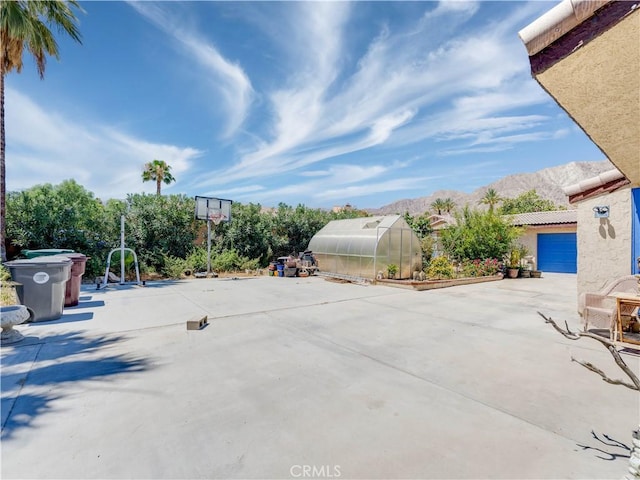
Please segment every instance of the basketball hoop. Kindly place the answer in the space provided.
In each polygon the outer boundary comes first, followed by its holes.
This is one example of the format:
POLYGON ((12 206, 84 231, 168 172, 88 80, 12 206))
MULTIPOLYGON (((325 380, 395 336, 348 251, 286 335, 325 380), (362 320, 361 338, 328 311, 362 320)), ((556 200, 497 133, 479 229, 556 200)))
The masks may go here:
POLYGON ((213 208, 215 209, 209 209, 209 213, 207 218, 217 226, 218 225, 224 220, 226 219, 226 215, 222 213, 221 209, 217 209, 213 208))

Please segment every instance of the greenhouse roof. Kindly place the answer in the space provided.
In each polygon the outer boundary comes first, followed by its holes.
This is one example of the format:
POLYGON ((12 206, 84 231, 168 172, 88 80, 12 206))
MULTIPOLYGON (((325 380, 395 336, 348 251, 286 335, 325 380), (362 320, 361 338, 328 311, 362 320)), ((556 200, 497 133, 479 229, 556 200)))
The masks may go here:
POLYGON ((376 230, 379 228, 390 228, 403 216, 397 215, 387 215, 385 216, 380 216, 362 217, 351 219, 335 220, 326 225, 322 230, 322 234, 346 232, 352 233, 359 232, 364 233, 371 232, 372 235, 376 235, 376 230))

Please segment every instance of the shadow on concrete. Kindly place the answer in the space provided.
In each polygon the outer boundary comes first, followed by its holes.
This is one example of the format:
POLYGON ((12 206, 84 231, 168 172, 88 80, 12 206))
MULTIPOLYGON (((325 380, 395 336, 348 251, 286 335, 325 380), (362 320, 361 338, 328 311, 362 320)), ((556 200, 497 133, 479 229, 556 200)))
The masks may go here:
POLYGON ((634 347, 625 347, 620 350, 619 353, 627 354, 633 356, 640 356, 640 345, 638 345, 634 347))
POLYGON ((146 282, 144 287, 142 288, 149 288, 154 289, 168 287, 183 283, 189 280, 162 280, 158 281, 148 281, 146 282))
POLYGON ((122 285, 118 283, 108 283, 106 287, 101 285, 97 286, 83 286, 83 291, 82 293, 94 295, 101 295, 116 291, 130 291, 137 290, 154 289, 170 287, 190 280, 172 280, 168 279, 166 280, 162 280, 144 281, 144 285, 138 285, 134 283, 129 283, 122 285))
POLYGON ((81 321, 85 321, 93 319, 94 315, 92 312, 80 312, 76 313, 64 313, 60 318, 53 320, 33 322, 28 324, 31 327, 41 325, 52 325, 64 323, 74 322, 81 321))
POLYGON ((94 301, 80 301, 77 306, 71 307, 66 307, 65 310, 68 311, 72 311, 78 309, 89 308, 93 308, 104 307, 106 303, 102 300, 96 300, 94 301))
POLYGON ((34 349, 34 355, 25 355, 20 346, 2 351, 2 428, 1 437, 3 441, 9 439, 18 429, 30 427, 35 419, 52 409, 52 402, 65 396, 65 390, 76 382, 112 379, 119 375, 130 373, 139 373, 149 369, 149 363, 147 359, 128 354, 108 354, 109 348, 119 342, 127 341, 125 336, 104 335, 92 337, 80 332, 70 332, 41 338, 38 343, 29 343, 28 347, 34 349))
POLYGON ((630 458, 630 454, 631 448, 626 444, 620 441, 613 439, 605 433, 600 436, 593 430, 591 432, 592 437, 599 443, 594 446, 576 444, 583 450, 591 450, 595 452, 596 459, 597 458, 608 461, 613 461, 619 458, 630 458))

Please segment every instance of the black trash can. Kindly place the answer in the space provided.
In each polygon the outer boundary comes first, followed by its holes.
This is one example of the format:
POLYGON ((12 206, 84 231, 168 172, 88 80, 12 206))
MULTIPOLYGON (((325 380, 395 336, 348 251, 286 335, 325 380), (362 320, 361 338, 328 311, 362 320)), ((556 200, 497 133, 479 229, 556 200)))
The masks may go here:
POLYGON ((19 284, 16 289, 19 302, 24 305, 31 308, 34 312, 33 321, 45 321, 57 319, 62 316, 64 306, 66 282, 70 279, 72 262, 69 258, 62 256, 44 256, 28 259, 23 259, 6 262, 5 266, 9 268, 13 280, 19 284))

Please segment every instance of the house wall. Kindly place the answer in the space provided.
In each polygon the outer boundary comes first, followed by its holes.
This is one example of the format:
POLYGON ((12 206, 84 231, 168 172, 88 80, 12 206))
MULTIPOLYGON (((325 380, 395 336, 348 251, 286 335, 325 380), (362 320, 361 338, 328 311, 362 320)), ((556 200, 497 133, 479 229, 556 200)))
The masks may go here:
POLYGON ((537 249, 537 235, 540 233, 575 233, 577 230, 577 226, 574 224, 571 225, 555 226, 548 226, 544 225, 540 226, 526 226, 523 235, 519 238, 518 242, 527 248, 529 256, 533 256, 534 266, 537 270, 537 260, 538 256, 537 249))
POLYGON ((640 50, 637 45, 640 34, 640 9, 631 10, 632 2, 619 2, 628 4, 630 11, 622 20, 613 27, 580 46, 576 39, 576 47, 573 52, 540 74, 536 75, 536 79, 606 155, 609 160, 630 180, 633 186, 640 186, 640 163, 637 158, 640 147, 640 112, 638 98, 640 87, 640 50))
POLYGON ((577 245, 578 249, 578 272, 577 276, 578 294, 597 291, 613 279, 630 274, 631 250, 631 194, 629 188, 624 188, 611 193, 582 201, 577 205, 578 217, 577 245), (609 205, 610 211, 608 219, 594 218, 593 207, 597 205, 609 205))

